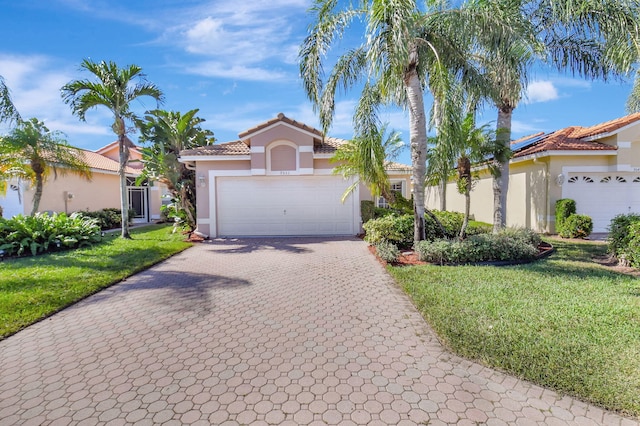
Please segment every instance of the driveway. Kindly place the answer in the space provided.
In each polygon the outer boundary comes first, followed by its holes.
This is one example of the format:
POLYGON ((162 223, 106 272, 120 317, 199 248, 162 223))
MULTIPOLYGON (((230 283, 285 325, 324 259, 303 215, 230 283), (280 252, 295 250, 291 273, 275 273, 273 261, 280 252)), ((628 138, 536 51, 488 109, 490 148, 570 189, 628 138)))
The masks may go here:
POLYGON ((83 424, 330 424, 405 425, 422 424, 496 425, 519 424, 633 425, 638 423, 462 359, 445 351, 412 304, 368 251, 365 242, 353 239, 293 239, 259 240, 250 239, 209 242, 198 245, 146 271, 136 275, 0 342, 0 425, 83 424))

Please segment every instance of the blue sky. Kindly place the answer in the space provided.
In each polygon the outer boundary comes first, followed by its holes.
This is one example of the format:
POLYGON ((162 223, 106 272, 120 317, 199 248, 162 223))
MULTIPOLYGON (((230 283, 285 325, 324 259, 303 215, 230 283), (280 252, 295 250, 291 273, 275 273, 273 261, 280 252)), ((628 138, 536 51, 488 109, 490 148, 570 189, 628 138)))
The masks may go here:
MULTIPOLYGON (((3 2, 0 17, 0 72, 12 92, 13 100, 24 118, 39 117, 50 129, 64 132, 72 145, 94 151, 116 139, 110 129, 111 117, 106 109, 98 108, 87 113, 87 122, 80 122, 60 99, 60 87, 72 80, 91 76, 79 70, 82 59, 114 61, 120 65, 138 64, 149 79, 164 91, 166 98, 163 109, 185 112, 199 107, 199 116, 207 120, 202 126, 213 131, 219 143, 234 140, 239 133, 281 113, 315 127, 319 125, 298 78, 297 53, 311 20, 307 13, 311 0, 206 1, 202 0, 25 0, 3 2)), ((514 111, 513 138, 541 131, 549 131, 572 125, 588 126, 625 115, 625 100, 632 87, 628 83, 588 81, 539 69, 531 80, 527 99, 514 111)), ((358 93, 352 92, 340 98, 331 136, 347 138, 352 137, 351 116, 358 93)), ((408 142, 408 118, 403 111, 391 110, 384 117, 408 142)), ((132 108, 139 113, 155 108, 155 102, 148 98, 132 108)), ((495 121, 496 112, 488 107, 482 114, 482 121, 495 121)), ((410 164, 408 149, 397 158, 401 162, 410 164)))

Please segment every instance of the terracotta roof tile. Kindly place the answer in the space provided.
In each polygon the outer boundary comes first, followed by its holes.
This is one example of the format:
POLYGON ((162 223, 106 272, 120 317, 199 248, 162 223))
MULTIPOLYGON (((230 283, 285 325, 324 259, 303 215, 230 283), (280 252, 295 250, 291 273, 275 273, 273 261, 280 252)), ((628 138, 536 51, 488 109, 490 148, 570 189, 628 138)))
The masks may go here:
POLYGON ((569 127, 546 135, 534 144, 523 148, 514 153, 514 158, 522 157, 533 154, 546 151, 567 151, 571 150, 588 151, 615 151, 617 147, 594 141, 585 141, 574 136, 578 132, 583 128, 577 127, 569 127))
POLYGON ((613 132, 637 121, 640 120, 640 113, 636 113, 595 125, 590 127, 582 128, 576 128, 575 132, 572 136, 580 139, 613 132))
POLYGON ((283 113, 279 113, 276 118, 271 119, 256 126, 240 133, 239 132, 239 137, 242 139, 251 134, 257 132, 274 124, 278 122, 284 122, 294 126, 322 137, 323 133, 319 130, 305 124, 286 117, 283 113))
POLYGON ((188 150, 180 151, 180 156, 206 155, 250 155, 250 149, 248 145, 241 140, 234 141, 225 143, 209 145, 188 150))
MULTIPOLYGON (((96 152, 85 150, 79 150, 82 154, 84 161, 88 164, 91 169, 107 171, 112 172, 118 172, 119 168, 119 163, 96 152)), ((141 171, 128 166, 127 166, 124 173, 135 175, 139 175, 141 171)))
POLYGON ((413 168, 409 165, 407 165, 395 162, 388 161, 389 162, 386 162, 385 167, 388 171, 392 171, 411 172, 413 168))
POLYGON ((337 138, 327 137, 319 143, 315 144, 314 149, 314 154, 334 154, 339 147, 347 142, 346 140, 337 138))

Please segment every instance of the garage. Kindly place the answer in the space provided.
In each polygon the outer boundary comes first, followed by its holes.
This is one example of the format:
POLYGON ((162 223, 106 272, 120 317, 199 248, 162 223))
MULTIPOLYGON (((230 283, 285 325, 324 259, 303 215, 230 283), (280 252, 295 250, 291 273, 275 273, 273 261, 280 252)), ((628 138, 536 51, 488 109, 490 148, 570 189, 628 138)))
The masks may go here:
POLYGON ((615 172, 613 173, 570 173, 566 182, 563 186, 563 198, 569 198, 575 200, 577 213, 589 215, 593 221, 593 232, 606 232, 612 218, 619 214, 640 213, 640 173, 615 172))
POLYGON ((219 177, 215 179, 215 194, 209 195, 215 200, 218 235, 223 237, 236 236, 301 236, 354 235, 358 232, 359 222, 356 206, 358 195, 354 194, 341 203, 341 197, 349 183, 339 176, 249 176, 245 177, 219 177))

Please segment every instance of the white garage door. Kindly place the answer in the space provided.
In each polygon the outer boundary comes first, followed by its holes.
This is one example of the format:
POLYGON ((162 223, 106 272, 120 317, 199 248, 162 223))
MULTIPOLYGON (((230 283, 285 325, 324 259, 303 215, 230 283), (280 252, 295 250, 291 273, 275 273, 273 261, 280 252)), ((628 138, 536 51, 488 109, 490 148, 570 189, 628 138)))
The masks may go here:
POLYGON ((606 232, 612 218, 619 214, 640 213, 640 174, 616 172, 614 173, 570 173, 566 182, 563 186, 563 198, 569 198, 575 200, 577 213, 589 215, 592 219, 594 227, 593 232, 606 232))
POLYGON ((343 204, 340 197, 349 184, 339 176, 268 176, 266 177, 217 177, 216 183, 217 224, 219 236, 280 236, 303 235, 356 235, 355 201, 356 197, 350 196, 343 204))

